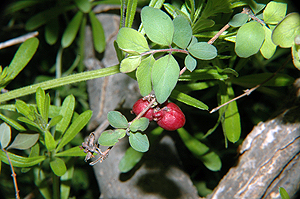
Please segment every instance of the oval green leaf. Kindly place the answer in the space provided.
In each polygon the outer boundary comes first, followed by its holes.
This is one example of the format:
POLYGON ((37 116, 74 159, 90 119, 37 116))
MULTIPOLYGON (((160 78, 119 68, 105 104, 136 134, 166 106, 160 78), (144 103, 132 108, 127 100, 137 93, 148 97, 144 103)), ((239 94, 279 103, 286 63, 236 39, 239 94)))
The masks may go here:
POLYGON ((192 35, 192 30, 189 21, 182 16, 178 15, 173 21, 174 26, 174 30, 173 43, 174 43, 179 47, 183 49, 185 49, 188 45, 190 42, 192 35))
POLYGON ((92 5, 92 2, 88 0, 74 0, 76 5, 77 5, 80 10, 84 13, 89 13, 91 9, 92 5))
POLYGON ((51 161, 50 162, 50 166, 55 175, 60 176, 62 176, 67 170, 66 166, 63 160, 57 157, 56 157, 51 161))
POLYGON ((232 19, 230 20, 228 24, 233 27, 239 27, 243 25, 248 21, 249 17, 247 14, 243 13, 239 13, 235 15, 234 15, 232 19))
POLYGON ((103 146, 114 146, 119 140, 119 139, 123 138, 126 134, 126 130, 124 129, 118 129, 114 130, 107 130, 103 132, 100 136, 98 140, 99 144, 103 146))
POLYGON ((192 56, 188 54, 185 58, 184 62, 187 69, 191 72, 196 68, 197 64, 197 60, 192 57, 192 56))
POLYGON ((180 70, 177 62, 173 56, 169 54, 155 61, 152 68, 152 79, 153 89, 155 93, 158 102, 161 103, 165 102, 170 95, 172 91, 176 85, 179 75, 180 70))
POLYGON ((69 47, 73 42, 77 34, 83 17, 83 13, 80 11, 78 11, 67 26, 63 34, 61 42, 62 47, 65 48, 69 47))
POLYGON ((35 134, 19 133, 15 138, 13 142, 11 144, 7 149, 18 149, 23 150, 27 149, 31 147, 38 141, 39 135, 40 134, 35 134))
POLYGON ((199 59, 206 60, 210 60, 216 57, 217 55, 217 49, 212 45, 205 42, 198 42, 188 47, 188 50, 191 55, 199 59))
POLYGON ((276 46, 277 47, 273 42, 271 38, 272 32, 270 29, 265 26, 264 25, 265 35, 265 39, 263 43, 261 48, 260 49, 261 54, 267 59, 271 58, 274 54, 276 50, 276 46))
POLYGON ((138 68, 137 67, 136 75, 139 87, 140 92, 142 96, 144 96, 148 95, 152 91, 151 74, 152 67, 155 61, 155 60, 151 54, 150 56, 143 60, 141 62, 138 68))
POLYGON ((149 124, 149 119, 144 117, 142 117, 138 119, 133 121, 129 127, 131 129, 129 130, 133 132, 140 131, 145 131, 147 128, 149 124))
POLYGON ((281 198, 282 199, 290 199, 290 198, 287 192, 283 187, 279 187, 279 191, 281 198))
POLYGON ((165 13, 159 9, 147 6, 142 9, 141 14, 141 18, 145 32, 150 40, 155 43, 166 46, 172 45, 172 41, 174 32, 174 26, 172 21, 170 17, 165 13))
POLYGON ((1 149, 3 149, 7 147, 10 142, 11 138, 11 131, 10 126, 5 123, 2 123, 0 126, 0 143, 1 149))
POLYGON ((130 144, 133 149, 135 149, 135 150, 140 152, 144 152, 148 151, 149 147, 149 142, 148 138, 146 134, 142 134, 138 132, 136 133, 134 133, 130 132, 129 141, 130 144))
POLYGON ((257 53, 261 47, 263 42, 265 38, 265 32, 262 25, 259 23, 255 21, 250 21, 252 22, 247 23, 240 27, 237 33, 236 39, 235 50, 236 54, 240 57, 246 58, 251 56, 252 55, 257 53))
POLYGON ((119 170, 123 173, 125 173, 131 170, 141 159, 144 153, 135 150, 131 147, 130 147, 126 150, 125 154, 121 160, 119 164, 119 170))
POLYGON ((206 154, 200 158, 205 166, 210 170, 213 171, 219 171, 221 169, 222 165, 222 163, 220 157, 214 152, 210 152, 206 154))
POLYGON ((128 57, 122 60, 121 64, 120 65, 120 70, 122 73, 126 73, 134 71, 140 64, 141 62, 141 56, 132 56, 128 57))
POLYGON ((49 152, 55 149, 56 145, 56 143, 53 136, 52 136, 50 132, 46 131, 45 134, 45 143, 46 147, 49 152))
POLYGON ((91 25, 92 27, 93 41, 95 49, 98 53, 102 53, 104 51, 106 44, 104 31, 102 25, 98 19, 93 11, 90 11, 89 14, 91 25))
POLYGON ((56 18, 55 18, 48 22, 45 26, 45 39, 48 44, 51 45, 55 44, 58 38, 59 30, 59 24, 57 16, 56 18))
POLYGON ((265 23, 270 24, 276 24, 278 23, 285 17, 287 9, 287 5, 288 4, 279 2, 271 1, 266 6, 263 12, 263 18, 265 23))
POLYGON ((128 126, 128 122, 125 116, 120 113, 121 112, 115 111, 111 111, 107 114, 107 118, 108 120, 111 125, 112 126, 116 128, 127 128, 128 126))

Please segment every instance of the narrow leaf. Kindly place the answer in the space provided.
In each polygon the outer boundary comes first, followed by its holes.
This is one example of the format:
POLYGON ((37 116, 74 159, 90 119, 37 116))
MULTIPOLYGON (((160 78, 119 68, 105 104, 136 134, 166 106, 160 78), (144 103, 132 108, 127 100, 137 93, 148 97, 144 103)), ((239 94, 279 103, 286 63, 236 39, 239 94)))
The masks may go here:
POLYGON ((56 145, 56 143, 54 139, 54 138, 49 131, 45 131, 45 143, 46 147, 49 152, 55 149, 56 145))
POLYGON ((92 2, 88 0, 74 0, 79 9, 84 13, 89 13, 91 10, 92 6, 92 2))
POLYGON ((131 147, 130 147, 126 150, 125 154, 119 163, 119 170, 123 173, 125 173, 131 170, 141 159, 144 153, 140 152, 139 152, 135 150, 131 147))
POLYGON ((127 128, 128 126, 128 122, 125 116, 120 113, 121 112, 115 111, 111 111, 107 114, 107 118, 108 120, 111 125, 112 126, 116 128, 127 128))
POLYGON ((148 138, 146 134, 142 134, 138 132, 136 133, 134 133, 130 132, 129 141, 130 144, 133 149, 135 149, 135 150, 140 152, 144 152, 148 151, 149 147, 149 142, 148 138))
POLYGON ((71 148, 55 154, 56 157, 63 157, 70 156, 75 157, 79 156, 83 157, 86 156, 86 152, 85 154, 82 149, 78 146, 71 148))
POLYGON ((63 34, 61 42, 62 47, 65 48, 69 47, 73 42, 77 34, 83 17, 83 13, 80 11, 79 10, 69 23, 66 28, 63 34))
POLYGON ((27 149, 31 147, 38 141, 39 135, 40 134, 35 134, 19 133, 15 138, 13 142, 11 144, 7 149, 18 149, 23 150, 27 149))
POLYGON ((53 117, 50 121, 48 125, 48 129, 54 126, 59 123, 62 119, 63 117, 60 115, 53 117))
POLYGON ((3 149, 7 147, 10 142, 11 138, 11 131, 10 126, 5 123, 2 123, 0 126, 0 143, 1 149, 3 149))
POLYGON ((175 99, 186 104, 197 108, 203 110, 208 110, 208 106, 202 102, 184 93, 178 91, 174 89, 171 94, 170 97, 175 99))
POLYGON ((7 123, 8 125, 19 131, 25 131, 26 129, 20 124, 14 120, 0 113, 0 119, 7 123))
POLYGON ((60 176, 62 176, 67 170, 66 166, 63 160, 57 157, 55 158, 54 159, 50 161, 50 166, 55 175, 60 176))
MULTIPOLYGON (((46 156, 42 156, 32 157, 29 158, 21 156, 8 152, 8 154, 14 167, 30 167, 35 165, 45 160, 46 158, 46 156)), ((1 149, 0 151, 0 158, 4 163, 8 164, 8 161, 5 152, 4 153, 1 149)))
POLYGON ((55 18, 54 18, 46 24, 45 29, 45 39, 48 44, 51 45, 55 44, 58 38, 59 30, 59 22, 57 17, 55 18))
POLYGON ((222 163, 220 157, 214 152, 208 152, 210 153, 206 154, 200 158, 205 166, 210 170, 213 171, 219 171, 221 169, 222 165, 222 163))
POLYGON ((102 25, 95 15, 93 11, 90 11, 89 14, 90 19, 92 28, 93 40, 94 45, 95 49, 98 53, 102 53, 104 51, 105 47, 106 44, 104 31, 102 25))
POLYGON ((279 187, 279 191, 281 198, 282 199, 290 199, 290 198, 287 192, 283 187, 279 187))
POLYGON ((57 124, 55 129, 62 134, 64 133, 68 126, 70 122, 74 111, 75 105, 75 99, 73 95, 70 95, 66 97, 62 104, 59 114, 60 115, 62 116, 62 120, 57 124))
POLYGON ((126 12, 125 27, 131 27, 133 22, 136 11, 137 3, 139 1, 135 0, 128 0, 127 3, 126 12))

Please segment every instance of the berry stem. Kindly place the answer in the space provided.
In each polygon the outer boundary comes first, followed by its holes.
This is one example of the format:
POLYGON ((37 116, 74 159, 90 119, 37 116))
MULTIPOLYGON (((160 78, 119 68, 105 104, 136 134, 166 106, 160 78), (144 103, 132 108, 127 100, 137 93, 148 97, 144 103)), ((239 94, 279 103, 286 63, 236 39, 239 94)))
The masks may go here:
POLYGON ((141 118, 151 107, 156 101, 156 98, 153 98, 149 103, 136 117, 130 122, 129 121, 129 125, 136 120, 141 118))

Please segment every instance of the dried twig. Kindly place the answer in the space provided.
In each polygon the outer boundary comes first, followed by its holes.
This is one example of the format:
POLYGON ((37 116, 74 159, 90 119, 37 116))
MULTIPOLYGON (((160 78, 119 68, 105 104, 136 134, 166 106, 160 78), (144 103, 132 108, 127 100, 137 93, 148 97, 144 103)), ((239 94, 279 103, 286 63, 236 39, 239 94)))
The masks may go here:
POLYGON ((32 32, 16 38, 0 43, 0 49, 1 49, 11 46, 21 43, 25 42, 27 39, 35 37, 39 34, 36 30, 35 32, 32 32))

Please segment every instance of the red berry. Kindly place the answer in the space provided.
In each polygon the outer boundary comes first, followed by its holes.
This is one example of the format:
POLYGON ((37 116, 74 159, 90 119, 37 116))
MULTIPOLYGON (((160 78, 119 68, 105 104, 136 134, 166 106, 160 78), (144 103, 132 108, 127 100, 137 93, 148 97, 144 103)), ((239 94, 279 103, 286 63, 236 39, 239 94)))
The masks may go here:
POLYGON ((185 122, 185 117, 183 113, 179 107, 176 104, 172 103, 167 103, 166 106, 159 110, 160 111, 155 112, 153 116, 155 120, 156 120, 158 125, 164 129, 169 131, 173 131, 178 129, 184 126, 185 122))
MULTIPOLYGON (((133 106, 132 112, 136 114, 137 115, 147 107, 149 103, 149 101, 143 99, 139 99, 133 106)), ((151 121, 153 120, 153 108, 149 108, 143 116, 144 117, 148 118, 150 122, 151 121)))

